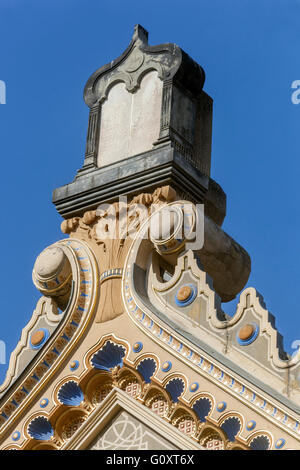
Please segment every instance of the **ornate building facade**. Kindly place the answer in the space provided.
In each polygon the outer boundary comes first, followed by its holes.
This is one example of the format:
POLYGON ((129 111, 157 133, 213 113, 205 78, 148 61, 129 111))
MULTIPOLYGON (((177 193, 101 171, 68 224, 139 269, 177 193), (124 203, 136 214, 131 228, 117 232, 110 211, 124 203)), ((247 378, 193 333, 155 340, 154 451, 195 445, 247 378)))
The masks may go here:
POLYGON ((84 163, 72 182, 54 191, 53 201, 63 220, 61 227, 64 237, 43 251, 34 264, 33 281, 41 295, 30 321, 23 329, 19 343, 11 356, 6 379, 0 387, 0 449, 50 449, 139 450, 172 449, 211 450, 269 450, 300 449, 300 355, 291 357, 284 351, 280 334, 259 293, 253 288, 245 288, 251 269, 250 258, 246 250, 221 229, 226 212, 226 195, 210 175, 212 111, 212 100, 203 90, 205 78, 203 69, 175 44, 148 46, 148 33, 137 24, 131 43, 120 57, 99 69, 89 78, 84 91, 84 99, 90 110, 84 163), (222 309, 222 303, 238 297, 236 313, 231 318, 222 309))

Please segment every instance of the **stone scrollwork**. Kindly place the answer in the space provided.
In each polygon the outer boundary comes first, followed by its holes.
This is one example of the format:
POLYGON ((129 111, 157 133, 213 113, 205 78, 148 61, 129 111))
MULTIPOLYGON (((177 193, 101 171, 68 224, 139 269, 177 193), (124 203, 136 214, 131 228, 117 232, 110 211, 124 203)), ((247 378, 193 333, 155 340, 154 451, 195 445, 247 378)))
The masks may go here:
POLYGON ((87 244, 80 240, 72 239, 65 239, 56 243, 42 252, 34 266, 33 275, 34 282, 37 287, 44 295, 39 301, 30 321, 27 326, 23 329, 20 341, 11 356, 9 367, 5 381, 0 388, 0 395, 5 393, 10 386, 22 375, 22 380, 17 387, 11 388, 2 404, 0 411, 1 419, 0 424, 1 430, 6 427, 7 420, 13 413, 17 416, 21 409, 20 404, 27 400, 32 400, 42 387, 45 380, 55 373, 65 355, 72 350, 83 333, 92 316, 98 296, 98 268, 93 254, 87 244), (59 308, 66 308, 63 312, 59 313, 59 308))
POLYGON ((70 262, 69 262, 68 258, 64 252, 59 246, 54 245, 47 248, 38 256, 33 269, 33 281, 38 290, 45 296, 53 299, 62 310, 66 307, 70 296, 72 275, 70 262))
MULTIPOLYGON (((150 239, 160 256, 169 264, 176 265, 178 255, 188 248, 188 243, 196 258, 200 260, 204 270, 212 279, 214 289, 221 299, 226 302, 232 300, 241 290, 247 282, 251 268, 250 257, 246 251, 198 208, 190 202, 177 200, 154 212, 148 222, 148 226, 144 225, 143 232, 150 230, 150 239)), ((146 258, 148 254, 145 248, 142 255, 146 258)), ((140 233, 137 238, 141 239, 145 237, 140 233)))
MULTIPOLYGON (((176 201, 176 192, 168 185, 155 190, 152 194, 144 193, 134 197, 130 202, 108 204, 95 210, 85 212, 83 216, 64 220, 61 227, 63 232, 92 242, 95 251, 101 262, 101 306, 95 322, 102 322, 112 319, 121 314, 124 310, 119 294, 121 290, 120 280, 125 260, 135 235, 140 229, 142 225, 152 213, 152 222, 150 240, 156 249, 167 262, 176 263, 177 256, 171 256, 185 249, 186 240, 176 234, 189 222, 191 231, 194 230, 197 217, 195 206, 187 201, 176 201), (156 210, 167 205, 171 215, 170 235, 164 241, 164 226, 160 227, 154 218, 159 216, 159 211, 154 215, 156 210), (189 221, 183 207, 190 207, 190 219, 189 221)), ((210 218, 204 216, 204 245, 195 251, 195 255, 199 257, 205 269, 213 279, 215 289, 224 301, 231 300, 241 290, 248 278, 250 271, 250 259, 246 251, 217 226, 210 218)))
POLYGON ((142 222, 148 218, 153 207, 159 207, 166 204, 175 199, 176 193, 169 185, 157 189, 152 193, 143 193, 134 197, 130 202, 120 202, 101 206, 96 210, 88 211, 81 217, 76 217, 63 221, 61 227, 63 232, 87 241, 92 244, 95 254, 101 262, 101 288, 100 305, 95 322, 102 322, 110 320, 125 312, 121 297, 121 278, 126 257, 131 246, 135 235, 140 228, 142 222))

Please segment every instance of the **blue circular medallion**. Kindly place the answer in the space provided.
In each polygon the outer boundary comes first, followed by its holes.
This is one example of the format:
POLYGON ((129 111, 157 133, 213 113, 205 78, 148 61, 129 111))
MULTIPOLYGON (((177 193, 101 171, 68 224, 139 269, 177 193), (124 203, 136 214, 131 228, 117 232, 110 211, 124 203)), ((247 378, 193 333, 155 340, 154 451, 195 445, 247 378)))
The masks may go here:
POLYGON ((280 438, 282 439, 278 439, 275 444, 275 448, 277 449, 281 449, 284 445, 286 441, 284 440, 286 439, 280 438))
POLYGON ((43 398, 40 402, 40 407, 43 408, 44 408, 48 405, 49 401, 47 398, 43 398))
POLYGON ((133 351, 133 352, 137 353, 141 351, 143 348, 143 343, 141 342, 138 342, 134 343, 132 347, 133 351))
POLYGON ((162 365, 161 370, 164 372, 168 372, 172 367, 172 363, 169 361, 165 361, 162 365))
POLYGON ((199 383, 197 382, 193 382, 195 383, 190 384, 189 388, 190 392, 196 392, 199 388, 199 383))
POLYGON ((30 339, 30 347, 35 350, 37 350, 41 348, 45 343, 48 339, 50 335, 49 331, 45 328, 40 328, 32 333, 30 339))
POLYGON ((72 371, 76 370, 79 366, 79 361, 77 360, 73 360, 70 364, 70 370, 72 371))
POLYGON ((242 346, 245 346, 250 344, 255 341, 259 333, 259 326, 255 323, 250 323, 252 324, 243 325, 245 326, 241 327, 237 333, 236 338, 237 342, 242 346))
POLYGON ((197 287, 193 284, 187 284, 182 286, 177 290, 177 291, 175 295, 175 301, 176 305, 180 307, 184 307, 190 305, 195 299, 197 295, 197 287))
POLYGON ((256 426, 256 422, 253 420, 249 420, 251 421, 248 421, 246 425, 246 429, 249 431, 254 429, 256 426))
POLYGON ((225 410, 227 406, 226 402, 222 401, 223 402, 219 402, 216 407, 217 411, 220 412, 224 411, 225 410))
POLYGON ((19 440, 21 436, 20 432, 19 431, 15 431, 12 435, 12 440, 15 441, 19 440))

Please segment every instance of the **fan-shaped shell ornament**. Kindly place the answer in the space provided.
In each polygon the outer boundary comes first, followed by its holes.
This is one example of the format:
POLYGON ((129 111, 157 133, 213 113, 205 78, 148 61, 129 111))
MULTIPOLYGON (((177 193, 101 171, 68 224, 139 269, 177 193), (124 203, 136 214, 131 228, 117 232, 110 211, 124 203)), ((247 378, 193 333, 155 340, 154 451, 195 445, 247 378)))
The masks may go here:
POLYGON ((155 372, 156 368, 156 364, 155 360, 151 358, 148 358, 143 360, 138 364, 137 369, 140 374, 141 374, 143 378, 146 383, 150 383, 151 379, 151 378, 155 372))
POLYGON ((235 417, 231 417, 227 419, 222 423, 221 428, 226 434, 229 440, 229 441, 233 442, 235 440, 235 436, 237 435, 240 430, 241 426, 240 420, 235 417))
POLYGON ((184 383, 182 379, 176 378, 167 383, 167 384, 165 388, 170 394, 173 402, 177 402, 179 397, 183 393, 184 389, 184 383))
POLYGON ((53 429, 50 423, 46 417, 42 416, 38 416, 38 417, 34 419, 29 423, 28 428, 28 434, 33 438, 37 440, 41 440, 46 441, 50 440, 54 433, 53 429))
POLYGON ((196 401, 193 406, 193 409, 196 413, 198 417, 201 422, 205 422, 206 421, 206 417, 209 413, 211 409, 212 405, 210 400, 208 399, 210 398, 203 397, 196 401))
POLYGON ((250 448, 254 450, 268 450, 270 445, 270 442, 268 437, 264 435, 259 435, 252 440, 250 444, 250 448))
POLYGON ((69 406, 77 406, 83 401, 84 397, 83 393, 81 389, 78 384, 74 381, 70 381, 62 385, 58 393, 58 399, 61 403, 66 405, 69 406))
POLYGON ((122 367, 123 363, 123 359, 125 355, 125 349, 123 346, 115 344, 109 341, 107 341, 103 347, 98 351, 94 354, 91 360, 92 366, 97 369, 109 371, 113 368, 117 366, 122 367))

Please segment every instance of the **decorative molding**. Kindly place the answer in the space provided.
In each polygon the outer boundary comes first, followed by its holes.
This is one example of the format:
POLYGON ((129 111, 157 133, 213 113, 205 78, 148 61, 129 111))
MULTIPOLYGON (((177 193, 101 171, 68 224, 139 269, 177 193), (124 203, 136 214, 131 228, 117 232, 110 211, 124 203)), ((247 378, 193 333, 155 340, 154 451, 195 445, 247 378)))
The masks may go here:
MULTIPOLYGON (((239 302, 236 308, 236 312, 230 317, 226 317, 221 308, 219 300, 211 285, 210 279, 204 271, 199 267, 192 251, 181 254, 178 258, 172 278, 166 282, 159 282, 155 269, 151 265, 149 275, 152 280, 153 290, 157 302, 155 307, 166 312, 172 311, 171 305, 165 305, 165 299, 157 294, 163 293, 180 284, 183 272, 186 272, 186 263, 190 271, 198 281, 199 296, 204 298, 207 302, 207 310, 206 319, 212 330, 228 331, 243 320, 246 310, 252 308, 260 321, 260 327, 255 324, 253 335, 246 341, 237 341, 241 345, 246 345, 250 344, 257 338, 259 333, 269 339, 268 355, 267 359, 275 368, 282 369, 291 368, 295 366, 299 366, 300 358, 299 353, 289 360, 282 359, 284 352, 280 347, 279 334, 270 320, 270 312, 264 308, 262 297, 254 288, 250 287, 246 288, 240 293, 239 302)), ((176 305, 180 306, 179 302, 175 300, 176 305)), ((185 286, 179 286, 178 290, 185 286)))
POLYGON ((78 172, 78 176, 82 174, 97 168, 97 160, 99 139, 100 129, 101 107, 98 102, 95 105, 91 107, 89 117, 88 129, 86 142, 86 146, 85 159, 83 167, 78 172))
POLYGON ((201 446, 179 431, 173 426, 158 417, 152 412, 144 406, 129 396, 123 390, 113 389, 96 410, 85 422, 84 424, 77 432, 62 448, 64 450, 84 450, 92 443, 95 438, 116 415, 120 410, 124 410, 134 416, 142 422, 146 422, 149 427, 169 440, 174 445, 183 450, 189 449, 202 450, 201 446))
POLYGON ((29 347, 30 335, 33 331, 39 320, 42 315, 45 315, 46 320, 49 322, 49 325, 57 325, 61 322, 62 316, 58 314, 58 309, 55 301, 51 298, 43 296, 38 301, 35 309, 30 320, 23 330, 22 329, 21 337, 15 349, 10 356, 9 366, 7 371, 5 380, 0 387, 0 395, 2 395, 14 381, 18 376, 18 364, 23 352, 29 347))
POLYGON ((99 323, 111 320, 124 312, 121 296, 121 279, 123 271, 123 266, 129 249, 132 243, 132 235, 139 229, 141 221, 145 220, 151 212, 153 206, 161 206, 175 199, 177 193, 169 186, 163 186, 150 193, 142 193, 134 197, 130 202, 107 204, 101 209, 90 211, 86 211, 82 217, 76 217, 69 219, 63 221, 61 225, 62 232, 87 241, 92 243, 97 258, 101 260, 101 273, 100 277, 101 289, 100 305, 96 318, 96 322, 99 323), (113 220, 112 227, 113 232, 110 237, 105 229, 113 220))
POLYGON ((107 96, 109 89, 117 82, 121 81, 125 83, 127 91, 132 93, 137 90, 144 75, 151 70, 156 70, 160 79, 169 83, 174 77, 179 82, 184 82, 185 87, 196 94, 200 94, 205 80, 205 75, 203 69, 197 64, 175 44, 165 44, 154 46, 148 46, 148 33, 140 25, 136 25, 133 37, 129 45, 122 55, 113 61, 97 70, 89 79, 86 84, 84 91, 84 98, 87 105, 91 107, 98 102, 102 102, 107 96))
MULTIPOLYGON (((258 430, 253 434, 250 428, 247 435, 240 435, 247 419, 240 413, 232 410, 223 414, 224 408, 219 410, 220 414, 219 418, 212 416, 215 406, 217 411, 216 399, 204 391, 191 396, 189 401, 182 397, 183 387, 187 390, 187 378, 178 374, 169 373, 163 383, 154 375, 149 383, 145 383, 142 377, 137 371, 138 363, 147 357, 144 353, 138 357, 134 366, 127 358, 131 347, 126 344, 126 352, 123 365, 95 373, 90 364, 90 359, 96 351, 95 346, 86 354, 86 370, 81 375, 80 379, 70 376, 63 379, 56 384, 52 393, 56 405, 49 414, 37 412, 27 418, 23 425, 24 437, 19 445, 14 444, 14 448, 30 449, 35 448, 34 441, 27 431, 31 423, 41 419, 51 423, 53 430, 52 434, 45 444, 54 449, 85 449, 94 438, 97 430, 102 429, 113 419, 109 404, 112 396, 123 397, 133 411, 136 405, 146 418, 150 414, 146 421, 150 423, 158 419, 155 429, 162 430, 167 422, 179 430, 181 435, 180 441, 188 439, 186 448, 191 448, 200 441, 205 445, 204 440, 213 432, 219 434, 224 448, 228 449, 237 448, 246 449, 256 436, 267 435, 270 443, 273 448, 273 436, 264 430, 258 430), (60 401, 58 397, 61 391, 75 381, 84 401, 73 403, 67 403, 69 410, 60 401), (106 393, 97 401, 90 401, 95 392, 106 389, 106 393), (88 423, 92 424, 98 422, 97 428, 94 432, 88 423), (103 414, 104 407, 109 413, 103 414), (241 423, 236 430, 236 422, 241 423), (89 428, 88 437, 86 428, 89 428), (205 401, 209 401, 209 407, 205 401)), ((98 349, 113 341, 117 345, 123 348, 124 344, 117 339, 108 337, 102 339, 98 349)), ((173 436, 174 431, 168 427, 167 437, 173 436)), ((174 445, 179 439, 176 429, 175 434, 176 440, 170 440, 174 445)), ((72 387, 71 396, 75 395, 72 387)), ((160 373, 157 368, 155 374, 160 373)))
POLYGON ((0 414, 0 431, 2 435, 12 426, 14 420, 18 418, 42 389, 45 384, 56 371, 70 353, 74 349, 85 330, 93 315, 98 295, 98 281, 99 277, 97 265, 89 246, 80 240, 72 239, 65 239, 55 244, 61 247, 65 252, 71 263, 74 286, 70 301, 62 322, 46 343, 26 370, 20 377, 16 385, 10 388, 1 401, 0 414))
MULTIPOLYGON (((300 423, 296 417, 269 397, 265 396, 263 391, 238 377, 216 360, 212 360, 205 352, 198 348, 177 331, 171 328, 148 307, 152 304, 145 304, 137 294, 134 283, 134 267, 139 264, 143 245, 142 237, 140 232, 133 243, 125 264, 123 279, 123 300, 128 316, 147 336, 194 369, 200 374, 204 376, 250 407, 281 428, 298 439, 300 435, 300 423)), ((267 321, 268 312, 261 307, 254 289, 246 289, 246 293, 242 293, 236 316, 227 323, 236 323, 243 312, 242 304, 246 308, 249 292, 255 294, 251 301, 264 315, 263 319, 266 330, 274 339, 276 332, 267 321)), ((153 286, 157 289, 161 285, 166 289, 176 282, 180 271, 184 268, 184 258, 188 257, 190 265, 195 272, 200 272, 192 252, 188 252, 179 259, 180 267, 176 266, 174 275, 170 281, 162 284, 157 283, 153 286)), ((226 323, 219 320, 215 312, 212 320, 215 326, 226 329, 226 323)), ((211 305, 215 305, 215 293, 207 287, 212 301, 211 305)), ((163 310, 165 313, 167 308, 164 302, 163 310)), ((147 254, 143 252, 142 256, 147 259, 147 254)), ((271 360, 276 361, 275 353, 271 360)), ((206 278, 206 273, 200 274, 206 278)), ((146 229, 146 222, 142 230, 146 229)))

